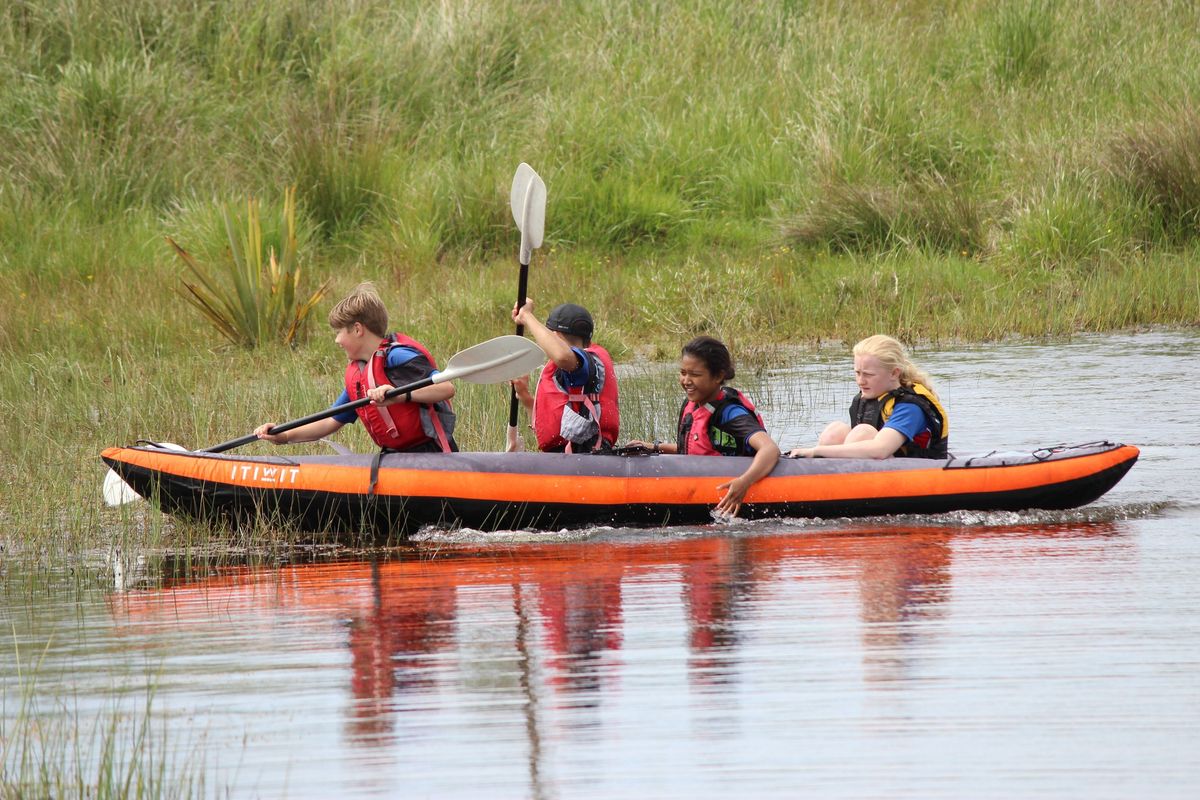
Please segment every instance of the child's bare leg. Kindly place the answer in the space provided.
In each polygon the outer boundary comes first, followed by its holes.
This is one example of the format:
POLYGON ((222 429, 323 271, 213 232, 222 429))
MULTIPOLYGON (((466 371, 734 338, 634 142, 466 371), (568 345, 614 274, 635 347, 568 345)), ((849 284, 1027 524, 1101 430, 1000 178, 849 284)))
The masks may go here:
POLYGON ((856 426, 848 432, 844 439, 845 443, 850 443, 874 439, 878 432, 876 428, 869 424, 863 423, 856 426))
POLYGON ((817 445, 830 445, 843 443, 851 430, 848 424, 840 421, 836 421, 828 424, 819 436, 817 445))

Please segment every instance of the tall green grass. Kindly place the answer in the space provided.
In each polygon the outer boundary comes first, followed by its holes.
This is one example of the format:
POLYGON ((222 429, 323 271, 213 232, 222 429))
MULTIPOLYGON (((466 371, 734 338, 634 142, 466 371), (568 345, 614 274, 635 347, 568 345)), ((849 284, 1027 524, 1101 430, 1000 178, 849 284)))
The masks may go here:
MULTIPOLYGON (((1174 130, 1195 92, 1196 10, 1183 3, 1150 6, 1026 0, 1006 4, 910 2, 751 6, 734 2, 562 4, 514 0, 487 4, 220 0, 181 6, 158 0, 116 4, 79 2, 11 3, 0 17, 0 43, 12 57, 3 69, 4 205, 50 200, 102 223, 124 225, 132 212, 163 210, 184 195, 246 196, 293 183, 339 263, 347 257, 338 246, 387 245, 416 259, 493 254, 507 245, 502 189, 514 163, 528 159, 546 174, 553 197, 550 234, 554 241, 598 247, 746 245, 782 234, 815 246, 881 252, 902 248, 1004 252, 1017 212, 1056 198, 1047 190, 1066 151, 1081 154, 1071 173, 1157 181, 1143 193, 1187 182, 1196 165, 1165 154, 1186 144, 1188 118, 1177 143, 1153 132, 1174 130)), ((1105 197, 1102 209, 1124 213, 1118 198, 1105 197)))

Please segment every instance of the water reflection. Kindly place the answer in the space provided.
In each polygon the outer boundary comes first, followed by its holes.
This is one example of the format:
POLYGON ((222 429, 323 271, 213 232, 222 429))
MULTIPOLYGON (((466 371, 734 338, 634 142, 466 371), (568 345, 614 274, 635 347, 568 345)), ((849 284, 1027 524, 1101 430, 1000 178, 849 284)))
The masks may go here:
POLYGON ((621 565, 605 559, 605 563, 591 565, 589 570, 551 571, 530 576, 545 631, 544 641, 548 652, 548 685, 558 692, 581 695, 576 704, 593 705, 599 702, 600 692, 606 680, 611 682, 612 672, 603 668, 604 654, 617 652, 622 645, 621 565))
MULTIPOLYGON (((926 355, 957 423, 955 449, 1029 448, 1102 436, 1144 446, 1137 468, 1099 503, 1072 511, 976 512, 857 521, 783 520, 722 528, 575 532, 582 542, 530 540, 535 534, 427 533, 409 548, 370 558, 255 567, 190 559, 166 560, 116 551, 81 570, 60 570, 4 552, 0 623, 10 639, 0 675, 6 709, 3 757, 30 753, 9 731, 52 743, 70 760, 106 752, 87 743, 87 731, 104 730, 113 703, 146 705, 154 753, 181 750, 180 760, 147 763, 178 786, 196 763, 213 793, 232 796, 627 797, 1192 797, 1200 783, 1198 586, 1200 451, 1184 404, 1129 414, 1129 375, 1143 397, 1169 396, 1196 382, 1200 337, 1188 332, 987 345, 926 355), (48 713, 19 719, 27 693, 48 713), (1013 386, 1038 387, 1014 400, 1013 386)), ((754 395, 771 408, 768 423, 785 443, 810 440, 825 420, 844 414, 853 388, 843 347, 778 370, 754 395)))
POLYGON ((203 579, 168 579, 162 588, 113 594, 109 603, 118 621, 146 632, 146 626, 183 626, 199 638, 205 624, 220 629, 275 625, 278 619, 301 612, 307 623, 296 628, 298 637, 323 620, 341 627, 348 663, 349 703, 344 712, 346 738, 369 748, 392 743, 402 715, 419 710, 461 678, 462 662, 471 659, 471 643, 461 635, 460 618, 487 614, 515 657, 499 662, 497 683, 522 708, 532 772, 537 772, 546 702, 571 711, 571 725, 599 725, 601 716, 581 713, 613 698, 622 668, 625 586, 675 584, 692 691, 728 693, 741 679, 747 650, 770 629, 774 605, 787 606, 782 598, 809 583, 813 592, 843 596, 858 606, 862 680, 866 686, 901 683, 914 677, 918 658, 928 650, 952 597, 955 545, 1022 536, 1036 537, 1029 557, 1044 558, 1060 540, 1114 536, 1114 523, 1078 523, 962 530, 937 526, 879 530, 846 528, 814 534, 783 531, 769 535, 693 537, 652 541, 530 544, 500 549, 418 548, 375 559, 266 568, 218 568, 203 579))
POLYGON ((694 688, 715 690, 736 681, 740 622, 746 606, 756 594, 756 587, 769 581, 769 564, 756 562, 754 539, 714 538, 702 543, 698 542, 692 545, 699 556, 685 563, 682 570, 683 597, 688 620, 689 674, 694 688))
POLYGON ((944 616, 950 589, 951 561, 950 535, 942 532, 913 532, 909 535, 892 536, 863 555, 859 580, 865 677, 868 682, 883 683, 902 680, 910 676, 917 636, 935 636, 936 627, 909 624, 917 619, 934 620, 944 616))
MULTIPOLYGON (((440 586, 417 582, 410 585, 394 580, 383 580, 380 562, 372 561, 369 565, 370 604, 350 613, 347 642, 351 655, 351 687, 353 699, 348 728, 351 738, 376 745, 387 743, 394 727, 395 713, 405 707, 392 701, 397 694, 433 692, 437 683, 429 655, 452 651, 455 637, 456 593, 454 585, 440 586)), ((315 581, 301 579, 306 585, 306 592, 319 592, 327 582, 337 583, 345 578, 332 569, 315 581)), ((357 573, 362 564, 345 565, 357 573)))

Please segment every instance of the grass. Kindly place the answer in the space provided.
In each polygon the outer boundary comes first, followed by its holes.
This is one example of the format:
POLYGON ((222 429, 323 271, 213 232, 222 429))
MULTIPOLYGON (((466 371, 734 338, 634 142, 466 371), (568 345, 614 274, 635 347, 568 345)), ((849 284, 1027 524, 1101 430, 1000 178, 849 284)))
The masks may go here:
MULTIPOLYGON (((252 351, 228 347, 179 294, 186 270, 163 240, 168 235, 208 262, 228 247, 219 209, 296 187, 297 254, 312 288, 330 279, 330 302, 364 279, 380 286, 398 327, 420 337, 442 361, 461 348, 511 329, 517 236, 508 208, 509 181, 518 162, 532 163, 549 186, 546 244, 535 256, 529 289, 541 314, 563 300, 587 304, 618 362, 672 361, 686 338, 712 332, 732 345, 743 385, 771 417, 807 431, 805 389, 775 391, 758 369, 796 355, 790 348, 884 332, 925 343, 1200 324, 1200 124, 1199 9, 1195 3, 933 0, 743 3, 726 0, 607 0, 603 2, 338 0, 13 0, 0 6, 0 432, 0 546, 7 563, 94 564, 98 555, 179 553, 183 565, 214 552, 285 552, 310 539, 282 529, 213 530, 166 518, 143 505, 104 508, 99 450, 145 437, 201 448, 329 405, 344 365, 317 306, 309 338, 292 348, 269 342, 252 351)), ((38 700, 32 668, 18 687, 4 687, 5 708, 3 795, 171 796, 205 788, 162 783, 170 759, 151 723, 152 690, 83 731, 70 704, 38 700)), ((669 439, 679 398, 670 372, 622 374, 624 436, 669 439)), ((501 449, 509 399, 504 387, 459 385, 459 443, 466 449, 501 449)), ((337 435, 357 450, 370 449, 360 425, 337 435)))
MULTIPOLYGON (((1200 89, 1200 10, 1193 4, 1084 3, 1079 0, 761 4, 616 0, 600 3, 277 0, 215 0, 203 3, 19 0, 0 9, 0 366, 0 516, 12 546, 72 554, 115 539, 203 541, 206 533, 97 507, 100 448, 146 436, 198 447, 245 433, 259 422, 299 417, 331 402, 343 364, 321 320, 327 305, 363 279, 380 285, 397 326, 423 339, 439 358, 509 329, 518 238, 507 204, 515 164, 529 161, 549 186, 546 240, 531 269, 530 291, 540 312, 568 299, 588 305, 617 360, 673 359, 682 341, 704 331, 726 339, 742 363, 767 362, 783 347, 889 332, 912 342, 950 342, 1200 323, 1200 117, 1192 107, 1200 89), (204 260, 219 259, 227 245, 219 210, 296 186, 297 254, 311 288, 331 281, 307 340, 293 349, 267 344, 250 353, 228 348, 179 294, 185 271, 163 239, 168 235, 204 260)), ((498 449, 503 439, 503 389, 459 388, 460 441, 467 448, 498 449)), ((629 435, 664 435, 655 392, 629 382, 629 435)), ((365 450, 361 430, 342 435, 365 450)))
POLYGON ((205 795, 203 771, 197 761, 198 753, 179 753, 167 717, 155 718, 153 684, 140 691, 116 693, 103 710, 82 710, 70 692, 57 694, 40 686, 43 653, 25 653, 14 643, 15 685, 5 685, 0 713, 0 797, 162 798, 192 797, 205 795))

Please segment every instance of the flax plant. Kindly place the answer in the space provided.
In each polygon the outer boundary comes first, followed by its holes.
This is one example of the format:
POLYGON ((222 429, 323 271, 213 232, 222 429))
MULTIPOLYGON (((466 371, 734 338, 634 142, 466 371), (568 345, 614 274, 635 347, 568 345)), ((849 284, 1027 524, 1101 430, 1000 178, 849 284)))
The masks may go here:
POLYGON ((301 274, 297 252, 295 191, 293 187, 286 191, 281 217, 281 252, 278 258, 273 247, 264 247, 258 200, 248 199, 245 220, 237 220, 227 208, 222 214, 229 245, 228 260, 216 267, 203 265, 171 237, 165 238, 188 268, 195 281, 183 280, 184 296, 223 336, 235 345, 254 348, 270 341, 279 341, 290 346, 296 346, 305 334, 309 314, 328 292, 332 280, 328 279, 304 299, 299 289, 301 274))

